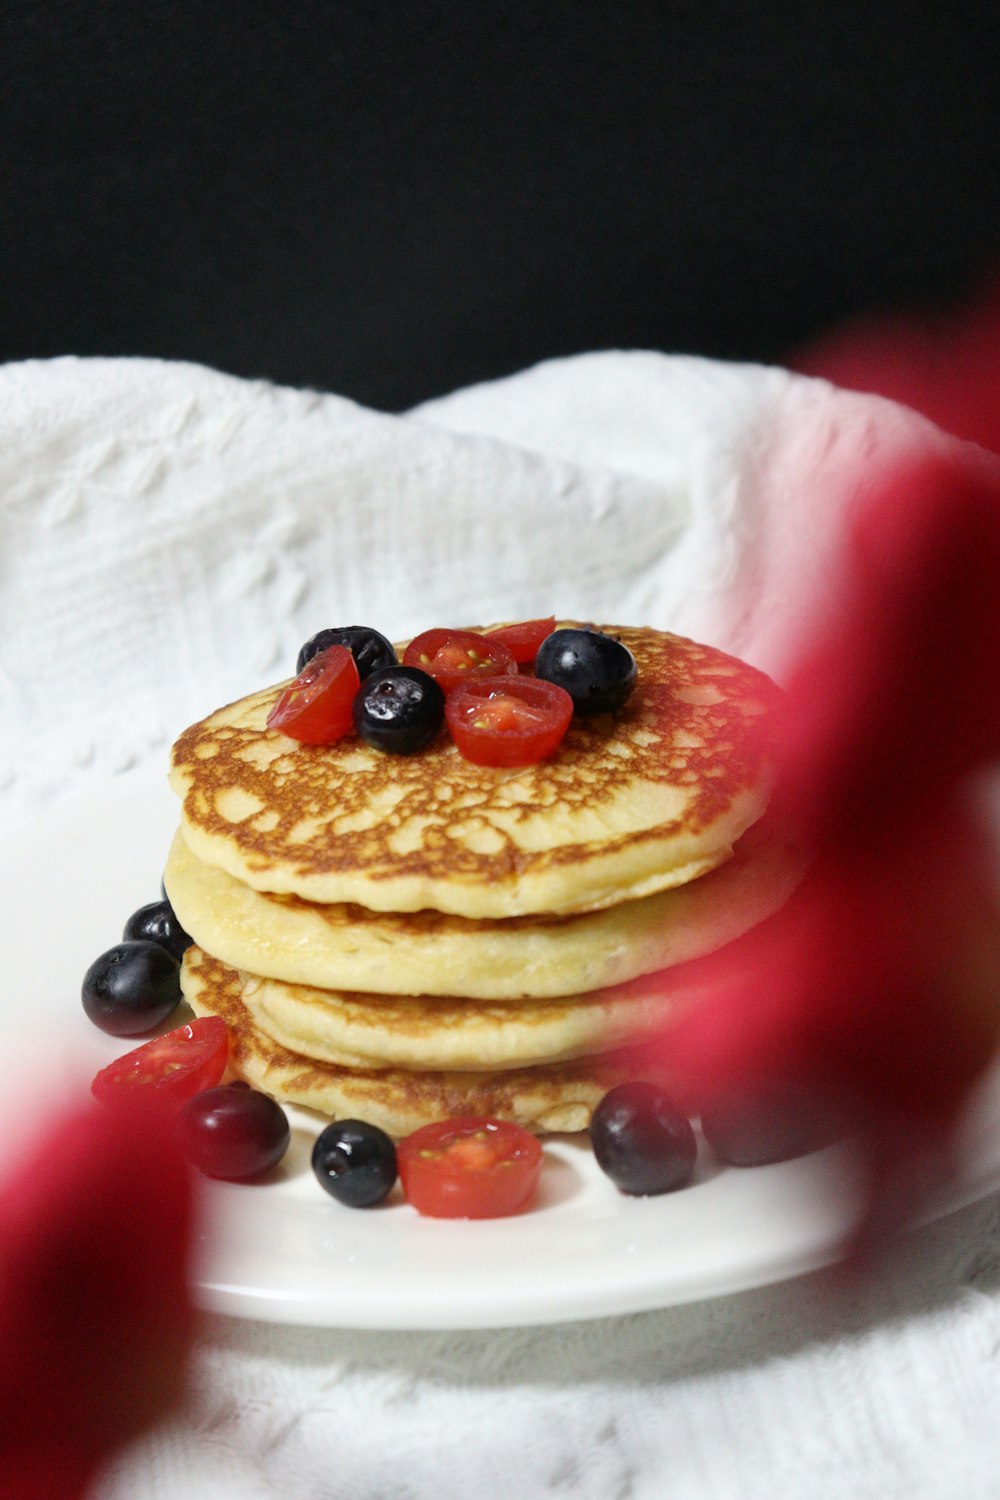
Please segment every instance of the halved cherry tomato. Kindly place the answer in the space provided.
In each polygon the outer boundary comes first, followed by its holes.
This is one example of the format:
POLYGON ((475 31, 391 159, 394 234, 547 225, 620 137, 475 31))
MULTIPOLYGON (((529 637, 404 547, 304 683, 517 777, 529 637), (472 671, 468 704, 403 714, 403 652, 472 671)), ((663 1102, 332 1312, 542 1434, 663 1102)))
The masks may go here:
POLYGON ((440 1218, 493 1218, 514 1214, 526 1207, 536 1191, 543 1154, 537 1138, 517 1124, 469 1115, 424 1126, 397 1144, 397 1161, 405 1198, 423 1215, 440 1218))
POLYGON ((303 743, 321 745, 334 743, 353 729, 352 704, 360 684, 358 669, 351 651, 343 645, 333 645, 311 659, 291 684, 285 689, 268 715, 267 726, 303 743))
POLYGON ((102 1103, 116 1105, 155 1105, 178 1106, 192 1096, 218 1083, 225 1069, 228 1052, 228 1034, 225 1022, 216 1015, 197 1018, 126 1053, 97 1073, 92 1084, 92 1093, 102 1103))
POLYGON ((460 755, 477 764, 508 767, 532 764, 551 754, 562 741, 573 714, 573 699, 564 689, 550 682, 520 676, 516 678, 488 677, 469 680, 447 697, 445 708, 446 722, 460 755))
POLYGON ((403 661, 405 665, 419 667, 435 679, 446 694, 474 675, 478 676, 517 675, 517 661, 508 646, 487 636, 468 631, 437 628, 419 634, 405 650, 403 661))
POLYGON ((486 639, 493 641, 500 641, 508 647, 519 665, 527 665, 533 663, 538 650, 543 640, 553 633, 556 627, 555 616, 544 619, 532 620, 495 628, 486 633, 486 639))

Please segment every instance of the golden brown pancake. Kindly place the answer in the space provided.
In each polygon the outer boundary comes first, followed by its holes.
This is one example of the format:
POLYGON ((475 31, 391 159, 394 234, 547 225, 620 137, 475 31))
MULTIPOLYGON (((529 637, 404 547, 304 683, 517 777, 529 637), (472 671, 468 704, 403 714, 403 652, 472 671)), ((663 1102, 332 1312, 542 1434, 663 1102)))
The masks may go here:
POLYGON ((209 716, 183 733, 174 747, 171 783, 183 799, 182 828, 192 853, 257 890, 292 895, 318 904, 353 903, 378 911, 410 912, 428 908, 479 920, 538 913, 561 914, 595 910, 686 883, 728 859, 735 841, 762 813, 771 786, 763 716, 778 692, 766 676, 721 652, 663 632, 631 627, 613 630, 634 653, 638 666, 638 686, 619 714, 573 720, 561 747, 546 761, 519 770, 483 767, 464 760, 444 732, 431 748, 412 756, 386 755, 351 736, 330 747, 308 747, 266 728, 266 716, 285 684, 258 692, 209 716))
POLYGON ((436 1120, 469 1114, 513 1121, 539 1133, 584 1130, 602 1096, 618 1082, 641 1077, 670 1086, 665 1066, 623 1051, 591 1059, 496 1071, 417 1071, 351 1068, 310 1060, 276 1042, 255 1024, 242 999, 240 975, 196 949, 188 949, 182 968, 182 987, 195 1013, 219 1015, 226 1022, 230 1040, 230 1067, 233 1073, 279 1100, 309 1107, 331 1118, 362 1118, 399 1137, 436 1120))
POLYGON ((350 1067, 445 1071, 508 1069, 590 1056, 634 1042, 659 1030, 668 1017, 704 999, 705 983, 697 960, 584 995, 502 1002, 456 997, 378 995, 317 989, 238 971, 243 1001, 255 1024, 274 1040, 311 1059, 350 1067))
POLYGON ((800 853, 776 836, 766 815, 739 840, 731 859, 693 882, 597 912, 565 917, 526 917, 478 921, 428 910, 414 913, 379 913, 351 904, 314 905, 296 897, 259 893, 218 868, 197 860, 178 831, 164 873, 165 888, 182 925, 200 946, 229 965, 252 974, 324 990, 360 991, 369 994, 473 997, 495 1002, 586 993, 690 960, 723 946, 778 909, 791 893, 804 867, 800 853))

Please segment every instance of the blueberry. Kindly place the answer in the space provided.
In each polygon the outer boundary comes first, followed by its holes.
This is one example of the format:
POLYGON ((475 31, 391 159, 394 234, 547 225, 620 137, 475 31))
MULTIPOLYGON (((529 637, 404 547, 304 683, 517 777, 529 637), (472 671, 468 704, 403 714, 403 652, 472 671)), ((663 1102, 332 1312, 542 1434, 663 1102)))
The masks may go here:
POLYGON ((599 631, 579 628, 565 628, 553 632, 542 643, 535 659, 535 675, 564 688, 573 699, 575 711, 586 715, 612 712, 622 707, 636 685, 637 665, 631 652, 619 641, 599 631))
POLYGON ((686 1186, 693 1176, 697 1147, 691 1124, 662 1090, 649 1083, 635 1082, 618 1085, 605 1095, 595 1111, 590 1126, 590 1136, 595 1158, 601 1168, 622 1192, 632 1195, 661 1194, 686 1186))
POLYGON ((158 943, 143 940, 121 942, 98 957, 87 970, 82 987, 82 1005, 90 1020, 102 1030, 116 1036, 132 1036, 153 1030, 175 1010, 181 999, 178 960, 158 943))
POLYGON ((186 949, 191 945, 192 939, 180 924, 168 898, 143 906, 130 916, 123 931, 123 941, 144 940, 157 943, 180 962, 186 949))
POLYGON ((197 1094, 187 1101, 180 1114, 178 1125, 182 1150, 189 1160, 208 1177, 237 1181, 260 1176, 281 1161, 290 1142, 290 1125, 284 1110, 270 1096, 251 1088, 220 1085, 197 1094))
POLYGON ((430 675, 419 668, 394 664, 371 674, 356 693, 353 709, 354 724, 360 736, 368 743, 376 748, 398 754, 412 754, 426 747, 439 733, 444 719, 445 696, 439 685, 430 675))
POLYGON ((382 634, 364 625, 321 629, 303 645, 298 655, 296 670, 297 676, 314 656, 335 644, 348 647, 353 655, 361 681, 365 680, 371 673, 383 667, 396 664, 398 660, 394 647, 382 634))
POLYGON ((718 1098, 703 1108, 701 1118, 702 1133, 714 1154, 726 1164, 740 1167, 759 1166, 792 1159, 830 1144, 842 1133, 843 1114, 820 1089, 794 1088, 783 1085, 760 1085, 752 1091, 746 1089, 718 1098))
POLYGON ((357 1208, 370 1207, 383 1201, 394 1185, 397 1175, 396 1150, 391 1138, 381 1129, 366 1122, 352 1119, 331 1123, 316 1138, 312 1154, 312 1168, 321 1186, 340 1203, 357 1208))

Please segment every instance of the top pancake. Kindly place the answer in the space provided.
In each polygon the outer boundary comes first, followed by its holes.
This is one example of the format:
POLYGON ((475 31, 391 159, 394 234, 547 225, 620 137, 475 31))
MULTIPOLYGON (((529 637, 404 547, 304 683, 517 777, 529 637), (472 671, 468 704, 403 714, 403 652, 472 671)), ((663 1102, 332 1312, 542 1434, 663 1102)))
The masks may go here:
POLYGON ((633 651, 638 664, 638 686, 621 712, 592 719, 575 717, 560 748, 546 761, 517 770, 482 767, 463 760, 445 732, 429 749, 409 757, 373 750, 352 735, 329 747, 308 747, 266 728, 266 717, 284 682, 219 710, 181 735, 173 750, 171 783, 181 796, 183 833, 196 856, 258 889, 319 903, 352 902, 379 911, 437 910, 475 919, 594 910, 687 882, 727 859, 737 838, 764 810, 770 787, 764 715, 778 691, 764 674, 714 649, 652 629, 607 627, 633 651))

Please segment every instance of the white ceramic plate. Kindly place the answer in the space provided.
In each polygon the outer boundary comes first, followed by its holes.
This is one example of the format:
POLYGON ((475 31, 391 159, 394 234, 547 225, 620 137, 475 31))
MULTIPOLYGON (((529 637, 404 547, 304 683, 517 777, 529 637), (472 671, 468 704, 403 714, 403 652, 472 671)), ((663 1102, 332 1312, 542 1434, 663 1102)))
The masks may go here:
MULTIPOLYGON (((367 1213, 343 1208, 322 1192, 308 1165, 311 1143, 322 1122, 305 1111, 291 1110, 294 1140, 285 1161, 266 1184, 208 1184, 196 1292, 203 1305, 216 1311, 279 1322, 366 1328, 467 1328, 534 1324, 630 1312, 747 1289, 814 1268, 834 1259, 851 1214, 849 1160, 838 1150, 784 1165, 748 1170, 719 1169, 702 1150, 696 1183, 676 1194, 646 1200, 625 1198, 601 1175, 584 1143, 568 1138, 547 1143, 539 1206, 518 1218, 477 1223, 424 1220, 397 1196, 367 1213)), ((132 1044, 106 1037, 87 1022, 78 999, 81 977, 93 957, 120 939, 123 922, 136 907, 158 898, 160 871, 176 821, 176 805, 161 776, 140 773, 120 778, 91 795, 63 806, 6 842, 0 855, 0 902, 5 936, 0 1018, 6 1043, 4 1096, 9 1116, 18 1095, 44 1110, 47 1096, 92 1073, 132 1044)), ((1000 1187, 1000 1089, 990 1087, 970 1126, 967 1172, 938 1207, 942 1214, 1000 1187)))

